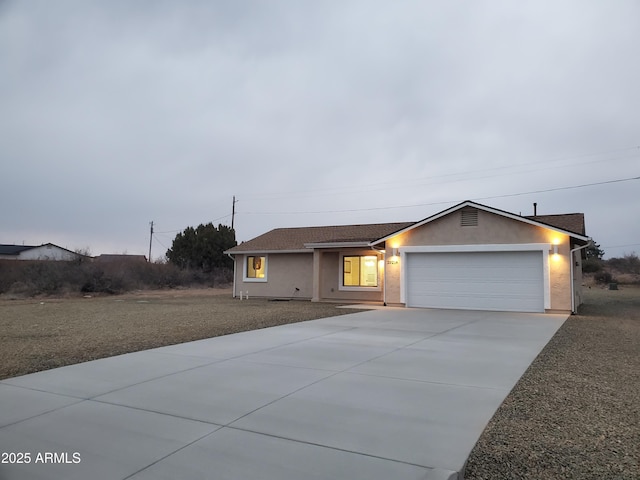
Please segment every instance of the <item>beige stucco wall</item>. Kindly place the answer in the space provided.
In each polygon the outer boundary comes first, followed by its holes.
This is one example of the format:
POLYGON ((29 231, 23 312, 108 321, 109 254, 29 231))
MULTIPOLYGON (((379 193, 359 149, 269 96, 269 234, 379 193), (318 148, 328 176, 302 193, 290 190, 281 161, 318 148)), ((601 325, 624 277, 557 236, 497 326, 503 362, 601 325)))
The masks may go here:
POLYGON ((551 310, 567 311, 571 311, 571 276, 570 241, 569 236, 562 236, 557 255, 549 255, 551 310))
POLYGON ((579 250, 573 253, 574 282, 575 306, 575 309, 583 303, 583 297, 582 284, 583 280, 582 275, 582 252, 579 250))
POLYGON ((311 299, 312 295, 313 269, 313 255, 311 251, 307 253, 294 253, 280 254, 274 253, 266 254, 267 260, 267 281, 243 281, 244 255, 236 255, 235 290, 234 295, 239 296, 241 290, 245 296, 248 291, 249 297, 273 297, 311 299))
POLYGON ((388 304, 400 303, 402 268, 401 257, 391 257, 392 249, 410 246, 462 245, 509 244, 537 243, 558 245, 558 255, 549 255, 548 267, 549 271, 550 299, 551 310, 569 311, 571 307, 570 269, 572 263, 569 259, 570 248, 568 236, 549 229, 532 225, 488 212, 479 209, 478 214, 478 226, 464 227, 460 225, 460 211, 456 211, 446 216, 387 240, 386 245, 387 259, 385 263, 386 273, 386 300, 388 304))
POLYGON ((386 288, 384 293, 386 302, 389 305, 399 305, 401 300, 401 285, 402 263, 400 255, 393 256, 392 249, 387 247, 386 251, 385 266, 385 284, 386 288))

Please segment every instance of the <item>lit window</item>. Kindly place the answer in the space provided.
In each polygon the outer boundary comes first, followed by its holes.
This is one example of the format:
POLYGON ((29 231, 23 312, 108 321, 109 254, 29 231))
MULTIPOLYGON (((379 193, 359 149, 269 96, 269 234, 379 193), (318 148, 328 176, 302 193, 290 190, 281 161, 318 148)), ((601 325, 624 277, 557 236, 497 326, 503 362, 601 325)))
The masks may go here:
POLYGON ((266 279, 266 257, 262 256, 246 256, 246 279, 266 279))
POLYGON ((343 259, 343 286, 368 287, 378 287, 378 269, 376 256, 345 256, 343 259))

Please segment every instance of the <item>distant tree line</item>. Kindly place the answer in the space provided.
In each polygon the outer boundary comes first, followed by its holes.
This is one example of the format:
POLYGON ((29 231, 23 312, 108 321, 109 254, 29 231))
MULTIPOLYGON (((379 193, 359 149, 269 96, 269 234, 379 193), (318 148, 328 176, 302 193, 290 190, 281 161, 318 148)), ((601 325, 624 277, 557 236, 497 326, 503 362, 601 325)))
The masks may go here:
POLYGON ((200 269, 205 272, 221 268, 232 269, 233 261, 223 252, 237 245, 235 231, 228 226, 220 224, 216 227, 211 223, 198 225, 196 228, 188 227, 182 232, 177 234, 170 249, 166 253, 167 260, 177 266, 184 269, 200 269))
POLYGON ((102 263, 87 261, 30 261, 0 260, 0 293, 18 296, 53 295, 72 293, 95 294, 118 294, 135 289, 188 287, 193 286, 207 286, 212 287, 228 285, 233 279, 233 261, 223 252, 237 245, 234 230, 227 226, 209 223, 195 228, 189 227, 177 235, 166 255, 168 263, 127 262, 121 261, 102 263))

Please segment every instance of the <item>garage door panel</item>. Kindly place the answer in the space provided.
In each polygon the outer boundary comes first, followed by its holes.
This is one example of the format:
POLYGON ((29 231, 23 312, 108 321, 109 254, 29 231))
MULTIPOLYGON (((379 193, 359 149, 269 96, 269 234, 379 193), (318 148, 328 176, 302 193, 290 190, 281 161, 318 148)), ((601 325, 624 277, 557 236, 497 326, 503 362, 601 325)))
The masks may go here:
POLYGON ((452 294, 442 295, 434 294, 432 295, 416 295, 407 306, 419 307, 453 309, 484 310, 509 311, 540 312, 539 300, 537 298, 525 299, 520 296, 510 298, 503 295, 474 295, 470 294, 458 295, 452 294))
POLYGON ((470 252, 448 253, 411 253, 406 256, 407 274, 407 306, 473 309, 519 311, 544 311, 544 304, 542 254, 539 250, 527 252, 470 252))

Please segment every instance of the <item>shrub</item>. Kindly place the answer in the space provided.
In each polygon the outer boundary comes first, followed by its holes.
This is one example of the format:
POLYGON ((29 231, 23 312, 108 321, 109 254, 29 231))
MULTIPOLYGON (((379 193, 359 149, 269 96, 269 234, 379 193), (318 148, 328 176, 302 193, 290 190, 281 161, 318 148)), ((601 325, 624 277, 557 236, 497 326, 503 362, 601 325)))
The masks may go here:
POLYGON ((0 260, 0 293, 9 291, 14 283, 19 282, 23 283, 23 276, 21 273, 19 268, 16 268, 16 262, 13 260, 0 260))
POLYGON ((618 275, 617 275, 615 280, 617 283, 631 285, 640 285, 640 274, 620 274, 618 275))
POLYGON ((112 294, 121 293, 130 289, 130 288, 124 280, 122 275, 112 274, 115 272, 108 272, 109 268, 103 268, 92 265, 85 269, 84 281, 81 286, 80 291, 84 293, 105 293, 112 294))
POLYGON ((34 287, 36 294, 52 294, 58 292, 61 288, 64 282, 63 280, 64 274, 61 270, 62 265, 57 265, 53 262, 30 262, 27 266, 27 278, 34 287))
POLYGON ((607 261, 607 265, 611 268, 621 273, 640 274, 640 258, 634 253, 629 254, 625 254, 622 258, 612 258, 607 261))
POLYGON ((597 273, 594 275, 594 279, 596 283, 603 284, 612 283, 613 279, 612 275, 608 272, 604 271, 597 273))
POLYGON ((182 270, 172 264, 133 263, 125 262, 103 263, 51 261, 27 261, 7 260, 0 262, 0 293, 13 293, 27 296, 42 295, 57 295, 70 292, 85 293, 102 293, 115 294, 137 289, 150 289, 198 286, 207 286, 211 287, 228 285, 232 280, 232 270, 224 268, 216 268, 209 272, 198 270, 182 270))
POLYGON ((585 273, 593 273, 601 271, 603 267, 602 261, 596 258, 588 258, 583 262, 582 267, 582 271, 585 273))

